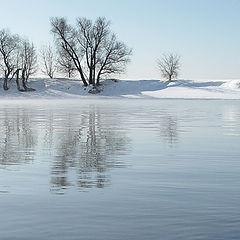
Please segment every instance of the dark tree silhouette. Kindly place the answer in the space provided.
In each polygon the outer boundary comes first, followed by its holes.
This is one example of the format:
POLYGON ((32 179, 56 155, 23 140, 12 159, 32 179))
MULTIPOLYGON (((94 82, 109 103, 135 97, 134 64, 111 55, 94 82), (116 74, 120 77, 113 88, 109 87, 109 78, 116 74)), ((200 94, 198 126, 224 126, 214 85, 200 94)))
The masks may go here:
POLYGON ((54 34, 58 50, 66 53, 72 60, 85 86, 99 84, 101 77, 108 74, 120 73, 124 71, 127 64, 130 60, 130 56, 132 52, 124 43, 117 40, 116 35, 111 32, 110 27, 110 23, 104 17, 100 17, 94 22, 86 18, 78 18, 76 28, 73 27, 68 24, 65 18, 60 18, 56 17, 51 19, 52 33, 54 34))
POLYGON ((178 76, 179 71, 180 67, 180 56, 176 54, 170 53, 168 54, 163 54, 161 58, 159 59, 158 60, 158 66, 161 72, 163 78, 165 78, 169 80, 170 82, 173 78, 177 78, 178 76))
POLYGON ((36 49, 33 43, 30 43, 29 40, 25 39, 23 39, 21 45, 21 56, 20 54, 21 60, 21 68, 23 72, 24 85, 27 81, 28 81, 29 77, 37 72, 37 56, 36 49))
POLYGON ((63 73, 66 77, 71 78, 75 76, 77 70, 74 63, 72 59, 64 50, 65 49, 59 49, 58 53, 57 64, 57 68, 58 72, 63 73))
POLYGON ((1 63, 1 67, 4 73, 4 79, 3 88, 4 90, 8 90, 8 80, 10 75, 14 73, 18 64, 19 60, 19 56, 20 46, 19 48, 20 39, 18 35, 14 35, 9 32, 8 30, 4 29, 0 31, 0 52, 2 60, 1 63))

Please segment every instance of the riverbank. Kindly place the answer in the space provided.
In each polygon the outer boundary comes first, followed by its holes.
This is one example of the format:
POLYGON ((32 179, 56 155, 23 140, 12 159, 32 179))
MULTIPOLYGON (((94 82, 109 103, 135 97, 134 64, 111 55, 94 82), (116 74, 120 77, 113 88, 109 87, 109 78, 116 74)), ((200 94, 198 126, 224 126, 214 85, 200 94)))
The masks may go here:
POLYGON ((88 97, 95 98, 101 97, 114 98, 157 98, 192 99, 240 99, 240 80, 183 80, 177 80, 169 82, 158 80, 104 80, 99 87, 100 92, 94 94, 90 93, 93 87, 84 87, 79 79, 62 79, 64 78, 52 79, 36 78, 30 80, 28 86, 37 90, 33 92, 21 92, 17 91, 15 82, 12 80, 9 84, 9 91, 4 91, 1 87, 0 92, 0 99, 24 98, 38 98, 42 99, 55 98, 84 98, 88 97))

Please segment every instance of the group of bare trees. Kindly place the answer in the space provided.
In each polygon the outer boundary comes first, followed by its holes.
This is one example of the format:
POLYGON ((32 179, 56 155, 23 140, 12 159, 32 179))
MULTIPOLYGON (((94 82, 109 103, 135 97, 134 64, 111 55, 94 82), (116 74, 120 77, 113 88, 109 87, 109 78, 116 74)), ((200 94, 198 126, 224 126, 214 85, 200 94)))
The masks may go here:
POLYGON ((117 40, 117 36, 110 31, 110 22, 103 17, 97 18, 95 22, 86 18, 78 18, 75 26, 70 25, 65 18, 56 17, 51 19, 51 32, 53 33, 58 54, 60 60, 58 61, 63 71, 67 72, 70 77, 75 71, 78 72, 82 81, 85 86, 90 85, 98 85, 101 78, 105 75, 123 72, 127 63, 130 61, 131 50, 122 42, 117 40))
POLYGON ((33 44, 26 39, 20 37, 20 36, 10 33, 8 30, 4 29, 0 31, 0 64, 1 70, 4 76, 3 85, 4 90, 8 90, 8 83, 9 79, 16 77, 17 86, 18 90, 27 91, 32 89, 27 88, 26 83, 31 75, 37 71, 37 57, 36 50, 33 44), (19 75, 21 72, 22 86, 22 90, 19 82, 19 75))
MULTIPOLYGON (((43 46, 40 52, 42 63, 42 72, 52 78, 56 72, 61 73, 69 78, 74 77, 78 73, 84 85, 99 85, 102 78, 111 74, 122 73, 129 62, 132 50, 127 47, 126 44, 118 40, 116 36, 110 29, 110 22, 103 17, 99 17, 95 21, 85 18, 77 18, 74 26, 68 23, 66 19, 61 17, 55 17, 50 19, 51 27, 51 31, 54 37, 54 45, 49 43, 43 46)), ((3 77, 3 86, 4 90, 8 90, 8 82, 12 79, 16 79, 17 88, 21 91, 34 90, 29 88, 26 84, 30 76, 37 72, 37 54, 35 46, 30 41, 10 32, 4 29, 0 31, 0 67, 3 77)), ((170 81, 178 76, 180 66, 179 62, 180 58, 177 54, 165 54, 158 61, 158 65, 163 77, 170 81)))
MULTIPOLYGON (((65 18, 56 17, 51 19, 51 31, 54 36, 54 45, 48 44, 42 47, 40 54, 42 61, 42 72, 52 78, 56 72, 61 73, 70 78, 79 73, 81 79, 84 85, 98 85, 101 79, 109 74, 120 73, 124 71, 127 64, 130 60, 131 50, 122 42, 118 40, 115 34, 113 34, 110 28, 110 22, 103 17, 99 17, 94 22, 86 18, 78 18, 75 26, 70 25, 65 18)), ((10 33, 10 31, 4 29, 0 31, 0 65, 3 78, 3 86, 4 90, 8 90, 8 83, 12 78, 16 79, 17 88, 21 91, 25 91, 30 90, 26 84, 30 76, 37 72, 37 55, 35 46, 29 40, 21 38, 20 36, 10 33), (22 79, 22 84, 20 84, 19 79, 22 79)))
POLYGON ((43 45, 40 51, 40 53, 42 61, 42 67, 41 72, 53 79, 56 73, 60 73, 66 77, 71 78, 76 76, 77 69, 76 68, 73 61, 70 56, 64 53, 63 49, 56 49, 55 46, 54 46, 49 43, 44 45, 43 45))

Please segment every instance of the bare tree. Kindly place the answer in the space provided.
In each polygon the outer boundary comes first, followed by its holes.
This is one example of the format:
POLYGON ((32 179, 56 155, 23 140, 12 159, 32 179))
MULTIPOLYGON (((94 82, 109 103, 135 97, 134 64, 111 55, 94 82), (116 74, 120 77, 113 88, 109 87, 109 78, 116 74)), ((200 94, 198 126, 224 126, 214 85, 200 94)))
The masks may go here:
POLYGON ((23 39, 21 45, 21 66, 24 82, 27 82, 30 76, 36 73, 37 71, 37 57, 36 50, 34 44, 29 42, 29 40, 23 39))
POLYGON ((92 21, 85 18, 78 18, 77 22, 78 26, 78 40, 84 52, 89 74, 89 84, 99 84, 100 78, 104 75, 109 74, 120 73, 124 71, 126 64, 130 61, 129 57, 131 54, 131 50, 123 43, 118 41, 115 34, 111 33, 110 28, 110 22, 103 17, 99 17, 94 23, 92 21))
POLYGON ((47 45, 43 45, 41 49, 41 54, 43 65, 43 67, 42 72, 47 75, 52 79, 54 77, 54 73, 55 73, 57 69, 56 62, 56 55, 54 49, 50 44, 45 44, 47 45))
POLYGON ((67 22, 65 18, 62 18, 56 17, 51 19, 51 25, 52 27, 51 32, 54 34, 56 42, 58 49, 62 49, 62 51, 66 53, 72 60, 76 68, 79 73, 83 83, 87 87, 88 83, 84 74, 81 62, 84 53, 79 48, 76 36, 76 30, 70 26, 67 22))
POLYGON ((26 81, 28 80, 29 76, 35 73, 37 69, 37 58, 36 51, 34 45, 27 40, 21 38, 17 35, 11 34, 8 30, 4 29, 0 31, 0 62, 1 69, 4 73, 4 81, 3 86, 4 90, 8 90, 8 80, 16 77, 17 90, 22 91, 19 81, 20 71, 22 71, 22 83, 24 90, 30 90, 26 86, 26 81))
POLYGON ((105 75, 113 74, 117 73, 121 73, 124 71, 127 64, 130 60, 129 56, 131 55, 132 51, 128 49, 126 45, 123 42, 117 41, 116 37, 113 33, 112 36, 106 40, 104 46, 101 48, 100 53, 97 57, 97 68, 98 70, 96 79, 96 83, 99 84, 99 82, 102 76, 105 75))
POLYGON ((70 78, 74 77, 77 70, 73 61, 71 57, 66 53, 64 49, 60 48, 58 52, 57 65, 57 70, 62 73, 69 78, 70 78))
POLYGON ((91 20, 90 20, 86 18, 78 18, 77 21, 77 27, 78 31, 77 38, 78 42, 80 45, 84 54, 86 63, 88 70, 88 76, 89 84, 95 84, 96 72, 96 67, 98 63, 98 58, 99 58, 98 54, 103 46, 103 43, 105 39, 106 39, 110 32, 109 27, 110 23, 105 20, 105 18, 98 18, 94 24, 91 20))
POLYGON ((180 56, 176 54, 170 53, 168 54, 163 54, 161 58, 159 59, 158 60, 158 66, 161 72, 163 78, 165 78, 169 80, 170 82, 173 78, 177 78, 179 73, 180 65, 180 56))
POLYGON ((100 79, 103 75, 123 72, 127 63, 130 61, 131 50, 123 43, 118 41, 115 35, 111 33, 110 24, 104 17, 100 17, 94 22, 85 18, 78 18, 76 28, 71 27, 64 18, 51 18, 52 31, 54 34, 58 48, 62 48, 71 57, 76 68, 79 72, 84 85, 92 85, 99 84, 100 79))
POLYGON ((10 75, 14 73, 19 63, 19 48, 20 38, 16 35, 11 34, 8 30, 4 29, 0 31, 0 53, 2 56, 2 62, 1 66, 4 73, 4 81, 3 86, 4 90, 8 90, 8 80, 10 75))

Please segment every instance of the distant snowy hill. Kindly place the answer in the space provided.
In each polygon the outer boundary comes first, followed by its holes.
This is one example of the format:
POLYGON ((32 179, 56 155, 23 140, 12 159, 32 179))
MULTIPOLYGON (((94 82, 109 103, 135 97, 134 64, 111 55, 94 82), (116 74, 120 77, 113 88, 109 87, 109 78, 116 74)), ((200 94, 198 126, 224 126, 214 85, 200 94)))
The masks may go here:
POLYGON ((93 87, 84 87, 79 79, 47 79, 37 78, 30 81, 29 86, 37 90, 34 92, 18 92, 16 88, 16 84, 13 79, 9 84, 10 89, 7 92, 0 88, 0 99, 13 98, 19 97, 22 98, 84 98, 88 97, 95 98, 102 97, 133 98, 169 98, 192 99, 240 99, 240 80, 218 80, 210 81, 176 80, 169 83, 169 82, 157 80, 138 80, 134 81, 130 80, 104 80, 99 88, 101 91, 95 94, 88 93, 93 87))

